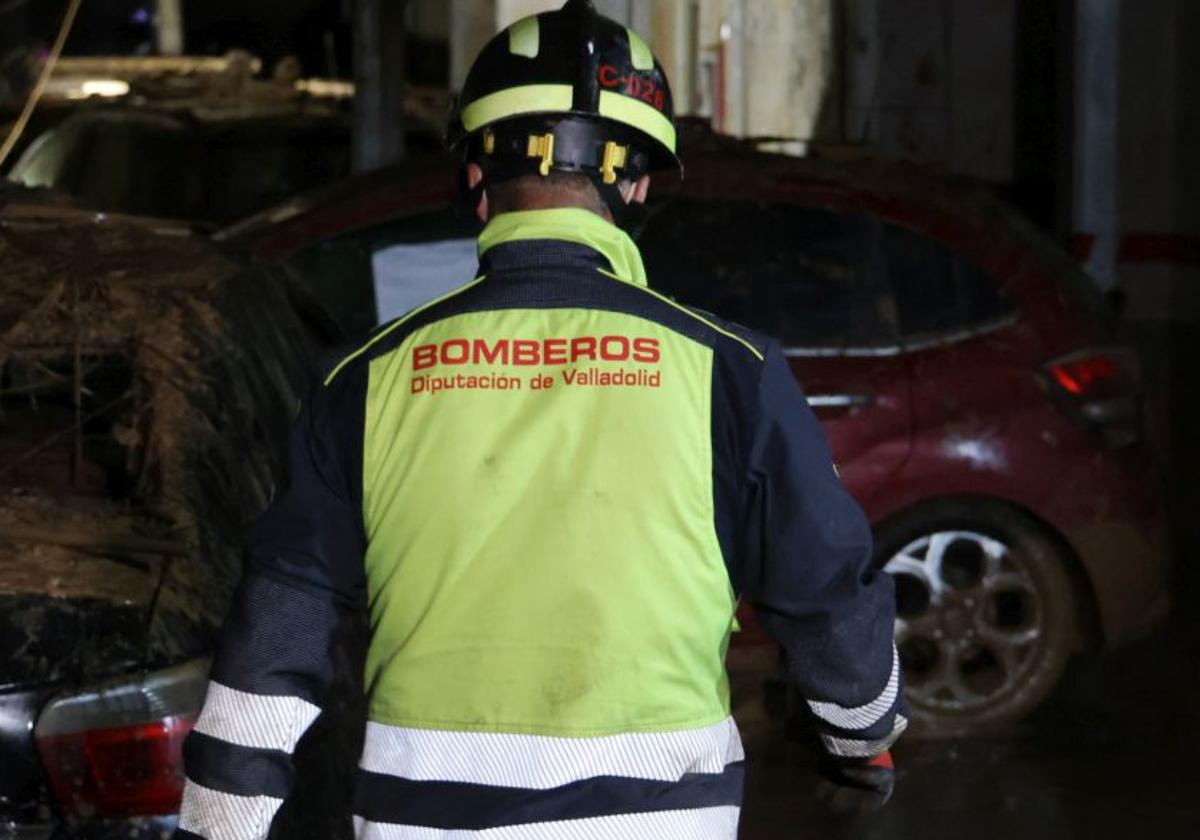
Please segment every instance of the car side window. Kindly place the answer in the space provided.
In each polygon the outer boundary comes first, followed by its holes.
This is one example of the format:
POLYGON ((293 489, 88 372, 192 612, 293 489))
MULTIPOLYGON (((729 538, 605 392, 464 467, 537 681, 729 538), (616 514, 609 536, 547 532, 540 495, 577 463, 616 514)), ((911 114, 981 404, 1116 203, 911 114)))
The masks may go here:
POLYGON ((479 231, 478 224, 459 217, 450 207, 443 206, 357 230, 315 243, 289 259, 288 266, 350 337, 361 336, 380 324, 395 319, 471 281, 478 266, 475 241, 479 231))
POLYGON ((957 334, 998 322, 1011 314, 1012 309, 994 280, 974 263, 931 238, 888 223, 882 223, 883 256, 895 293, 902 332, 907 338, 932 339, 957 334))
POLYGON ((749 202, 678 199, 654 210, 641 242, 651 286, 679 300, 775 337, 788 347, 835 353, 897 344, 890 296, 873 269, 869 230, 864 217, 817 208, 749 202))
POLYGON ((316 188, 348 174, 350 169, 348 136, 296 129, 289 135, 232 131, 210 140, 205 149, 211 181, 208 212, 213 221, 228 223, 243 218, 285 200, 292 195, 316 188))

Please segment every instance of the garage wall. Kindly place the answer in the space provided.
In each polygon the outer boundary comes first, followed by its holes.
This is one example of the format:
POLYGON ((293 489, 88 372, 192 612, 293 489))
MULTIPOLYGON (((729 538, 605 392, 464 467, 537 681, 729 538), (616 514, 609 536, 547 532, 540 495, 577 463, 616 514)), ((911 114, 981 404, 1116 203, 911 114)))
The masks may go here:
POLYGON ((940 165, 954 172, 1001 183, 1013 178, 1013 132, 1015 5, 1011 0, 905 0, 904 4, 883 0, 846 0, 842 34, 846 87, 844 141, 864 144, 886 157, 916 160, 940 165))
POLYGON ((1095 114, 1116 113, 1111 128, 1112 152, 1108 160, 1095 161, 1091 143, 1080 133, 1077 146, 1079 240, 1091 247, 1088 264, 1100 281, 1124 288, 1133 317, 1200 322, 1200 85, 1200 56, 1194 46, 1194 33, 1200 30, 1200 4, 1190 0, 1121 0, 1115 35, 1091 33, 1091 37, 1116 44, 1115 72, 1110 71, 1109 102, 1080 97, 1081 120, 1095 114), (1091 200, 1113 209, 1110 218, 1097 214, 1091 200), (1100 182, 1099 196, 1088 191, 1088 177, 1100 182), (1098 216, 1101 224, 1090 226, 1098 216))

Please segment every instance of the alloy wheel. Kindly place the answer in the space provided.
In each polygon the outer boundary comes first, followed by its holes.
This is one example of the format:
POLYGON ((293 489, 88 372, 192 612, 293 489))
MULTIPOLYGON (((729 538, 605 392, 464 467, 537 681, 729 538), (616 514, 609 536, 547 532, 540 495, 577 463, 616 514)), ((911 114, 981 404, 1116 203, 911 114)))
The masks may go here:
POLYGON ((1032 572, 1019 553, 1000 541, 972 530, 935 531, 909 543, 886 563, 885 569, 895 577, 897 603, 896 640, 905 669, 910 702, 933 713, 968 714, 998 703, 1021 687, 1039 658, 1039 647, 1044 638, 1046 607, 1032 572))

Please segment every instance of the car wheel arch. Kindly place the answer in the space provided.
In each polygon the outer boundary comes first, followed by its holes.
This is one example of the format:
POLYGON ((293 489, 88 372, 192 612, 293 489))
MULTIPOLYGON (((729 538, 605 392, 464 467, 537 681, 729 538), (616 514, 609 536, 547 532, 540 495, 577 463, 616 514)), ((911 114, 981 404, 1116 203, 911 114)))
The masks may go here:
MULTIPOLYGON (((1065 561, 1065 569, 1075 595, 1077 647, 1081 651, 1097 651, 1105 645, 1105 635, 1101 619, 1097 594, 1086 567, 1077 552, 1064 535, 1049 522, 1025 506, 1003 497, 973 494, 949 494, 928 498, 892 511, 872 524, 872 531, 877 543, 900 523, 917 518, 937 519, 959 512, 968 507, 979 512, 990 510, 1023 519, 1046 539, 1051 542, 1065 561)), ((872 560, 879 568, 889 559, 876 555, 872 560)))

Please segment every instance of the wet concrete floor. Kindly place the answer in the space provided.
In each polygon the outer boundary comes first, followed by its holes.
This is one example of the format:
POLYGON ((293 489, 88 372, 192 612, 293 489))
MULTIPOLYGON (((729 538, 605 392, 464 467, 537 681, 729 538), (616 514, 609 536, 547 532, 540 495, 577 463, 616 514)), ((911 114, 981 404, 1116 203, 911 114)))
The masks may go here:
POLYGON ((906 741, 897 749, 898 781, 895 799, 878 815, 850 820, 832 817, 813 797, 812 758, 800 745, 781 741, 752 745, 742 837, 748 840, 783 840, 787 838, 860 838, 873 840, 987 838, 1030 840, 1078 838, 1175 838, 1200 836, 1200 795, 1196 762, 1200 752, 1200 709, 1186 688, 1196 687, 1200 645, 1170 638, 1163 634, 1100 661, 1086 660, 1075 663, 1055 697, 1028 721, 986 738, 949 741, 906 741))
POLYGON ((823 839, 852 840, 1090 840, 1200 837, 1200 638, 1200 568, 1196 567, 1200 538, 1200 372, 1200 328, 1178 329, 1151 338, 1150 372, 1161 380, 1170 410, 1166 462, 1174 528, 1174 609, 1166 626, 1148 638, 1112 653, 1076 657, 1055 695, 1028 720, 987 737, 946 741, 904 741, 897 750, 898 784, 894 800, 878 815, 849 819, 832 817, 815 799, 811 756, 800 744, 779 738, 750 743, 747 792, 742 834, 745 840, 823 839))

